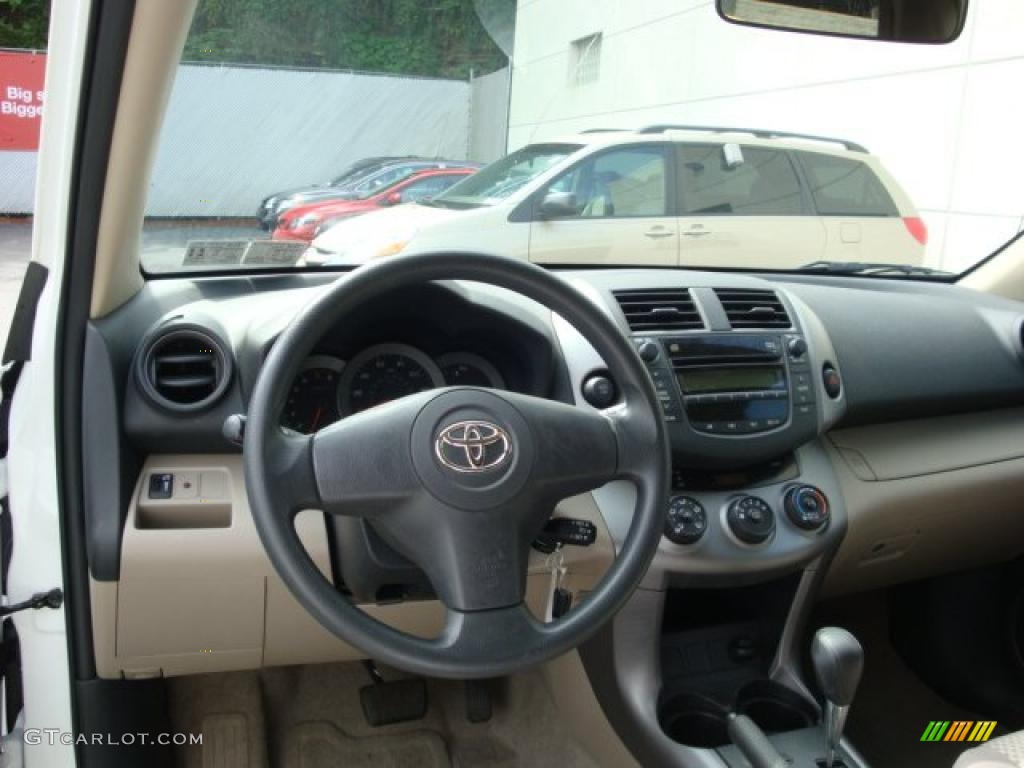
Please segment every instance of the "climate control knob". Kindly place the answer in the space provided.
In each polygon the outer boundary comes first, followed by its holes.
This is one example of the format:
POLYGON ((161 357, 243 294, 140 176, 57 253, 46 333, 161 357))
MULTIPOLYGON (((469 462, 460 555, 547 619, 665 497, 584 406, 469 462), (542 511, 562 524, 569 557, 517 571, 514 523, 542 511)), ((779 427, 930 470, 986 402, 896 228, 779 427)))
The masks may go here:
POLYGON ((752 496, 742 496, 732 501, 727 510, 727 521, 730 529, 739 541, 751 544, 759 544, 769 540, 775 529, 775 518, 774 513, 770 505, 762 499, 752 496))
POLYGON ((819 529, 829 522, 830 516, 829 502, 823 492, 813 486, 807 485, 800 485, 789 489, 784 496, 784 508, 789 519, 793 524, 802 529, 811 531, 819 529))
POLYGON ((707 516, 704 508, 697 500, 686 496, 672 496, 669 501, 668 513, 666 518, 664 536, 674 543, 682 545, 688 545, 697 542, 704 534, 707 528, 707 516))

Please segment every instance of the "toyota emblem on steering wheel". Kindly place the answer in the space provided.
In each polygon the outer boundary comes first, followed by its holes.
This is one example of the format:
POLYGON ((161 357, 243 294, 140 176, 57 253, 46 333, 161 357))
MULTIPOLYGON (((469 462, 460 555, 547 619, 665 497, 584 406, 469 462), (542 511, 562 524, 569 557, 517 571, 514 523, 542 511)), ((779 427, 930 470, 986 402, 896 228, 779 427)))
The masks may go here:
POLYGON ((444 466, 461 473, 476 473, 500 467, 508 463, 512 455, 512 444, 508 433, 500 427, 488 421, 469 420, 457 422, 447 426, 439 432, 435 440, 435 452, 438 459, 444 466))

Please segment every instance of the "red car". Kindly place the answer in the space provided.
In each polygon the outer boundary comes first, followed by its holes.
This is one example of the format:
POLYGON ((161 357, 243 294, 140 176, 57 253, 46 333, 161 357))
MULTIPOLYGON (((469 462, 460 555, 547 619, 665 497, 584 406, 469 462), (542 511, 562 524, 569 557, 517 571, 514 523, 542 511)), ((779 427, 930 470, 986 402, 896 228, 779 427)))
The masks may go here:
POLYGON ((310 242, 318 232, 338 221, 383 207, 422 200, 438 194, 462 179, 476 172, 476 168, 467 167, 424 170, 407 177, 387 188, 361 199, 337 200, 299 206, 291 209, 280 215, 271 239, 310 242))

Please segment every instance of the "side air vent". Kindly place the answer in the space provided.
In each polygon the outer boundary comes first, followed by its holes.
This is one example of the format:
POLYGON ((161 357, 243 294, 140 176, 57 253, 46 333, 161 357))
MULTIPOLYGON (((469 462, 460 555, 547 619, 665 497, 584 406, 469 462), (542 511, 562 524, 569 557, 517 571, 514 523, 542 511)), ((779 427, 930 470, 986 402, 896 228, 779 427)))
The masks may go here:
POLYGON ((684 289, 651 289, 649 290, 626 290, 613 292, 624 314, 630 329, 635 332, 702 329, 706 326, 688 290, 684 289))
POLYGON ((787 311, 775 292, 768 290, 742 289, 714 289, 733 329, 766 329, 791 328, 791 323, 787 311))
POLYGON ((170 410, 187 411, 198 410, 211 404, 222 396, 228 385, 232 370, 232 362, 223 344, 210 333, 191 327, 162 330, 149 340, 139 359, 138 373, 143 389, 155 403, 170 410))

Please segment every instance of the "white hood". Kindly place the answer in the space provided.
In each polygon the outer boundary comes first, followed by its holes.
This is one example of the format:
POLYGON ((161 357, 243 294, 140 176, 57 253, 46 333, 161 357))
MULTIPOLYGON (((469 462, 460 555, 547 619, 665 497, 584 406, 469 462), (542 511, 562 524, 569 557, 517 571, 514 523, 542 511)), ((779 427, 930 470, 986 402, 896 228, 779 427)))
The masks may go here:
POLYGON ((343 220, 321 234, 313 240, 305 258, 308 263, 343 264, 361 264, 381 254, 384 249, 409 242, 423 228, 437 222, 463 215, 468 211, 426 206, 410 203, 343 220))

